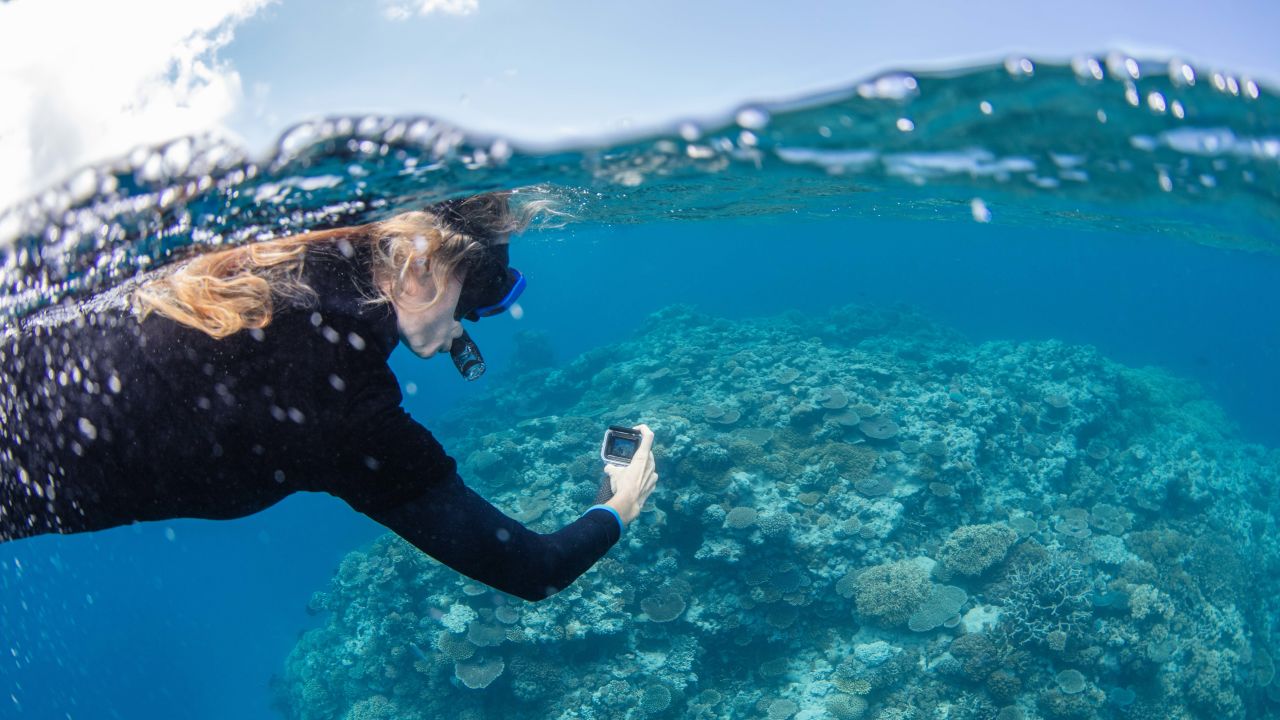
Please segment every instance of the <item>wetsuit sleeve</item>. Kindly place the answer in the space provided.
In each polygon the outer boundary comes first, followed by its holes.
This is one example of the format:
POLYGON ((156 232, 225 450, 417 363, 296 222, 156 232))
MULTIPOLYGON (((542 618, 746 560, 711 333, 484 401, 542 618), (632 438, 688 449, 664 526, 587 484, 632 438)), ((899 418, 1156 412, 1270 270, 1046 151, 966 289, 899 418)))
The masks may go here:
POLYGON ((596 507, 560 530, 549 534, 536 533, 504 514, 472 490, 456 475, 421 495, 398 506, 370 512, 370 516, 434 558, 466 576, 507 593, 531 601, 541 600, 568 586, 603 556, 619 539, 621 532, 618 521, 607 511, 596 507))
POLYGON ((452 569, 495 588, 534 602, 568 586, 608 551, 621 535, 620 523, 608 510, 592 509, 562 529, 550 534, 535 533, 497 509, 465 485, 456 472, 456 464, 435 438, 400 407, 401 397, 395 378, 385 364, 380 367, 366 365, 358 375, 352 373, 351 394, 342 433, 333 440, 338 446, 336 481, 328 490, 452 569))

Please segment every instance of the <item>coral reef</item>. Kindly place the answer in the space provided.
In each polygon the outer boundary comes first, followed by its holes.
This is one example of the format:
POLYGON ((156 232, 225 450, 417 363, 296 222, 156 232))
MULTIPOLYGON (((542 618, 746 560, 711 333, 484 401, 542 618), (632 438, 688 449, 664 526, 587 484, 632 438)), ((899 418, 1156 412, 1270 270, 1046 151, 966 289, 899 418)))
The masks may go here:
POLYGON ((651 316, 636 339, 553 366, 546 344, 529 338, 523 367, 435 427, 471 484, 505 510, 542 532, 554 529, 590 504, 600 472, 596 442, 604 424, 644 421, 655 429, 662 484, 613 552, 571 587, 536 605, 510 598, 454 574, 391 535, 349 555, 311 603, 323 623, 301 637, 274 683, 279 708, 288 718, 798 718, 1246 718, 1280 714, 1274 664, 1280 559, 1280 453, 1240 442, 1224 416, 1195 386, 1154 369, 1127 369, 1086 348, 1053 341, 972 343, 906 310, 847 307, 822 316, 797 315, 732 322, 674 306, 651 316))
POLYGON ((853 578, 853 594, 858 614, 870 621, 877 621, 886 626, 902 625, 916 612, 930 595, 931 587, 928 569, 913 561, 905 560, 871 567, 853 578))
POLYGON ((979 575, 1003 559, 1008 550, 1017 539, 1017 533, 1003 525, 989 524, 963 526, 952 532, 941 549, 939 559, 946 570, 968 576, 979 575))

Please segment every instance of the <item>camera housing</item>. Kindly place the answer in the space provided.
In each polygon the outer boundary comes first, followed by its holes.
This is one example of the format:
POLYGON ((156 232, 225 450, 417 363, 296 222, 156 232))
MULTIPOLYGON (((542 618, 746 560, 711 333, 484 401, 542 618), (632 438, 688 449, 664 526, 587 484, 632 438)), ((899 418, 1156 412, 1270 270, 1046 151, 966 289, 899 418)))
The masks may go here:
POLYGON ((640 432, 632 428, 617 426, 609 426, 605 433, 601 450, 601 458, 605 463, 618 466, 628 466, 640 446, 642 436, 640 432))

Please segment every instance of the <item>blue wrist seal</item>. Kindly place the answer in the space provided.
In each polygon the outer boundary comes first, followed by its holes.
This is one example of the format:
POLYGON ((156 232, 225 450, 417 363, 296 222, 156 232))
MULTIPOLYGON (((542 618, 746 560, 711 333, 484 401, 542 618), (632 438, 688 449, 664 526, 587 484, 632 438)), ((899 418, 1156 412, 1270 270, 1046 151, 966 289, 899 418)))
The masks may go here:
POLYGON ((602 504, 597 504, 588 508, 584 515, 592 510, 599 509, 605 510, 612 514, 619 526, 620 533, 625 533, 626 527, 618 511, 610 506, 602 504))

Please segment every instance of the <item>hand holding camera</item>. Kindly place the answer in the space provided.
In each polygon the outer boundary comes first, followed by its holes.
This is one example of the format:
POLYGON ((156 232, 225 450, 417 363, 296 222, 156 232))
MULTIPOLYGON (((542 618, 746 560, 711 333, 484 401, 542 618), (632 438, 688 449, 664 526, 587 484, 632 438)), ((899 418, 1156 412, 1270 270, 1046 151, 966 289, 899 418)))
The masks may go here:
POLYGON ((640 512, 656 484, 658 477, 652 452, 653 433, 647 425, 642 424, 631 428, 612 426, 606 433, 601 453, 612 496, 604 503, 617 510, 624 522, 629 524, 640 512))

